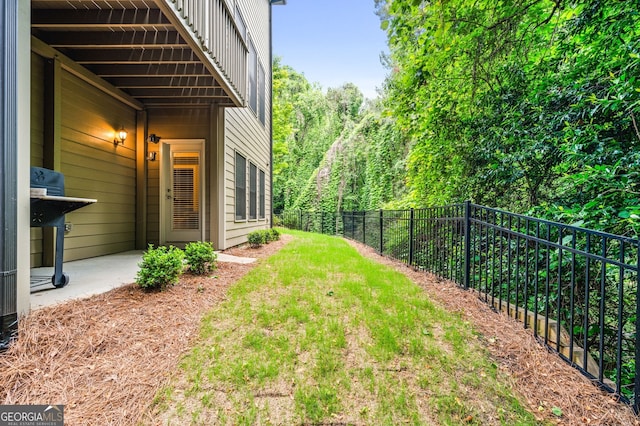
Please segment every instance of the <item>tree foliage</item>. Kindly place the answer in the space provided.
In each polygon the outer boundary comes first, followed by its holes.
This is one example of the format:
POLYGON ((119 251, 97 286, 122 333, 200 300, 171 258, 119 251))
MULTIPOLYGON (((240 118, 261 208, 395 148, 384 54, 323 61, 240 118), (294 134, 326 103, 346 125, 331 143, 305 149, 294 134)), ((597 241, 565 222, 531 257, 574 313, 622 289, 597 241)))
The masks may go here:
POLYGON ((303 75, 284 65, 277 58, 274 62, 274 210, 295 209, 329 210, 378 208, 385 202, 402 197, 404 172, 403 162, 406 155, 403 143, 390 118, 384 118, 381 109, 378 104, 365 100, 360 90, 354 85, 349 83, 337 88, 329 88, 324 92, 316 85, 310 84, 303 75))
POLYGON ((390 70, 379 100, 367 103, 353 84, 323 91, 277 59, 274 64, 274 157, 275 209, 375 209, 384 207, 431 206, 471 200, 475 202, 628 235, 637 235, 640 230, 640 108, 640 0, 613 1, 603 0, 375 0, 376 9, 388 38, 390 54, 384 59, 390 70))
POLYGON ((638 145, 640 138, 635 118, 638 108, 638 58, 640 23, 638 1, 566 0, 455 0, 449 1, 381 0, 376 3, 384 26, 388 33, 393 71, 387 82, 385 104, 397 122, 399 130, 414 143, 408 158, 407 180, 411 204, 430 205, 458 202, 465 199, 518 211, 528 211, 607 230, 638 234, 638 145))

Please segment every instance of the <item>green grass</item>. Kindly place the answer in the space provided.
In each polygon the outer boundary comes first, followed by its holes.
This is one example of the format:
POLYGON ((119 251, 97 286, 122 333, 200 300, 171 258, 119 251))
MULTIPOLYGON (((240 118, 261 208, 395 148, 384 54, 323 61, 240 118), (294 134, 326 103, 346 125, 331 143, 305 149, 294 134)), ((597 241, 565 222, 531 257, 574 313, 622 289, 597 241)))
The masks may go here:
POLYGON ((537 421, 522 406, 468 324, 433 304, 421 289, 399 273, 361 256, 342 239, 291 231, 296 238, 275 255, 264 261, 228 290, 228 300, 216 306, 203 320, 199 343, 184 360, 171 385, 155 398, 155 410, 172 424, 289 424, 314 423, 377 424, 475 424, 534 425, 537 421))

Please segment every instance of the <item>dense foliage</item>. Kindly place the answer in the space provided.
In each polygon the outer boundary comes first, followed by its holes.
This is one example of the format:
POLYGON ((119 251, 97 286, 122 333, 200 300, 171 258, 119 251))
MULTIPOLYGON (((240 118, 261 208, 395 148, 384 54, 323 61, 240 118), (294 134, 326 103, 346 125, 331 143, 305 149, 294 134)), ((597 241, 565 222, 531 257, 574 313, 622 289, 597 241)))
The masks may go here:
POLYGON ((269 229, 256 230, 249 233, 247 237, 247 241, 251 247, 256 248, 269 243, 273 241, 278 241, 280 238, 280 232, 275 228, 271 228, 269 229))
POLYGON ((640 5, 639 1, 492 0, 433 2, 409 0, 378 0, 378 10, 388 34, 393 71, 388 80, 385 104, 397 121, 398 128, 415 143, 408 157, 407 182, 411 190, 411 202, 422 205, 442 204, 468 199, 484 204, 519 211, 535 210, 537 214, 621 233, 637 234, 639 227, 638 179, 640 135, 636 121, 640 96, 638 80, 639 67, 640 5))
POLYGON ((146 290, 164 290, 169 286, 177 283, 184 270, 184 266, 183 262, 185 257, 184 252, 178 248, 173 246, 168 247, 164 246, 154 247, 150 244, 147 250, 143 254, 142 260, 138 265, 140 269, 138 270, 135 281, 137 285, 146 290))
POLYGON ((316 85, 310 84, 303 75, 283 64, 276 58, 274 62, 274 208, 276 212, 293 209, 318 210, 353 210, 378 208, 385 203, 403 198, 405 190, 403 182, 405 173, 404 160, 407 154, 405 141, 396 130, 392 119, 385 117, 379 103, 365 100, 359 89, 354 84, 346 84, 338 88, 329 88, 325 93, 316 85))
POLYGON ((185 246, 184 255, 190 272, 197 275, 202 275, 208 273, 216 268, 217 255, 211 242, 199 241, 189 243, 185 246))
POLYGON ((640 229, 640 127, 640 0, 615 1, 599 0, 460 0, 438 1, 414 0, 374 0, 389 42, 389 74, 379 99, 368 103, 353 84, 323 92, 300 74, 276 60, 274 66, 274 210, 291 208, 341 210, 440 205, 466 200, 618 233, 637 236, 640 229))

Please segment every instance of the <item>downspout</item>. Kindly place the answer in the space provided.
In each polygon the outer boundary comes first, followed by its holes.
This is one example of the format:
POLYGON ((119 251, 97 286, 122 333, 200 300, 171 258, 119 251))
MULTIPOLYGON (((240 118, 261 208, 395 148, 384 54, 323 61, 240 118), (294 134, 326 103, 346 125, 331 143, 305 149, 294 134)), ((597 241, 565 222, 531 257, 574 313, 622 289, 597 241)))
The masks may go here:
POLYGON ((3 0, 0 4, 0 52, 1 56, 0 85, 0 99, 2 103, 2 112, 0 116, 0 165, 2 165, 2 178, 0 182, 0 350, 7 349, 12 339, 17 335, 18 329, 17 306, 17 45, 18 23, 18 3, 14 0, 3 0))
POLYGON ((273 45, 272 36, 273 38, 272 29, 272 8, 273 6, 271 0, 269 2, 269 54, 270 84, 270 143, 269 147, 270 157, 270 208, 269 207, 270 215, 270 227, 273 228, 273 45))

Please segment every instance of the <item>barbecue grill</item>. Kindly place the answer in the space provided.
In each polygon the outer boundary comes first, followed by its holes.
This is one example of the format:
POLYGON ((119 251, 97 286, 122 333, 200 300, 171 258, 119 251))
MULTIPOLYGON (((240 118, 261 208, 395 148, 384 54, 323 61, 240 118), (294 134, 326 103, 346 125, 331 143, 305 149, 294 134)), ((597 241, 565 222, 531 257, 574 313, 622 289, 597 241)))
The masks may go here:
POLYGON ((38 167, 31 167, 30 185, 31 189, 31 203, 30 207, 31 215, 31 227, 56 227, 55 255, 54 274, 50 279, 33 277, 30 284, 32 288, 49 282, 59 289, 69 283, 69 276, 62 271, 64 247, 65 214, 98 201, 97 200, 84 198, 66 197, 64 193, 64 175, 60 172, 38 167))

